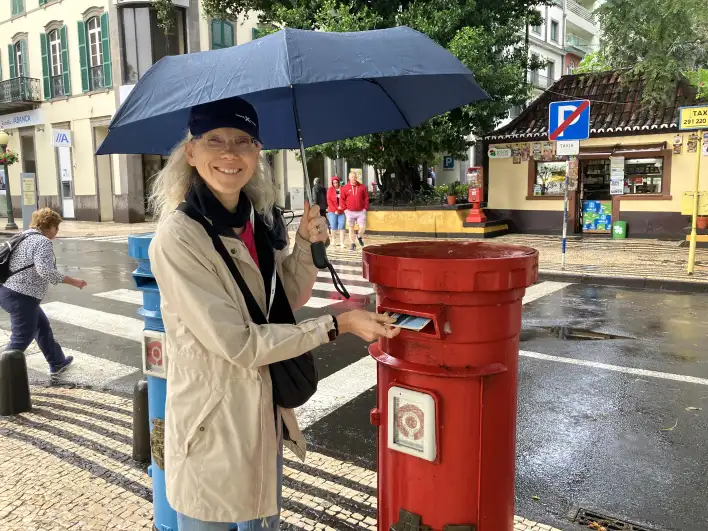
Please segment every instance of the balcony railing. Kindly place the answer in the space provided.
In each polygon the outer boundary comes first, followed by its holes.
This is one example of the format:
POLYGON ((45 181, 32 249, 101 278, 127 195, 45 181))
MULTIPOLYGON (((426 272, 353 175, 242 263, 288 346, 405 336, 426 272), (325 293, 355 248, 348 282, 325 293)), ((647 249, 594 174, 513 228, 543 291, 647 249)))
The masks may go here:
POLYGON ((541 89, 546 89, 551 87, 555 81, 555 80, 545 75, 541 75, 536 71, 530 71, 529 74, 529 83, 535 87, 541 89))
POLYGON ((578 48, 587 52, 590 46, 589 41, 578 36, 570 33, 566 34, 566 45, 578 48))
POLYGON ((592 13, 587 9, 578 3, 574 0, 567 0, 567 9, 571 12, 588 21, 595 25, 595 20, 592 13))
POLYGON ((17 77, 4 81, 0 82, 0 106, 9 107, 16 105, 21 106, 25 104, 37 103, 41 102, 41 95, 40 80, 26 77, 17 77))

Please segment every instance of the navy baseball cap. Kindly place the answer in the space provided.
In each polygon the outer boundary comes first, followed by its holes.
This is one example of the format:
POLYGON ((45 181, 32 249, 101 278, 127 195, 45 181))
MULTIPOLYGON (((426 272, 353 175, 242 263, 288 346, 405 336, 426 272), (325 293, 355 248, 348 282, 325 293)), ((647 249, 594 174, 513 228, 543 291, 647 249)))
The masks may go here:
POLYGON ((260 142, 258 115, 253 106, 242 98, 235 97, 194 106, 190 111, 189 126, 190 133, 194 136, 200 136, 212 130, 219 128, 234 128, 243 131, 260 142))

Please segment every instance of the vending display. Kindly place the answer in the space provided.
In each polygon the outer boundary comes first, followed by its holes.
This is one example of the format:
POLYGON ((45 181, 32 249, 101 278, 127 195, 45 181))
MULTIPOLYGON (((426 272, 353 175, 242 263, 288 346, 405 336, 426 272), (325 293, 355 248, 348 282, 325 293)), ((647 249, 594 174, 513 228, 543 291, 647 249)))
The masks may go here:
POLYGON ((591 232, 610 233, 612 225, 612 201, 583 201, 583 232, 591 232))

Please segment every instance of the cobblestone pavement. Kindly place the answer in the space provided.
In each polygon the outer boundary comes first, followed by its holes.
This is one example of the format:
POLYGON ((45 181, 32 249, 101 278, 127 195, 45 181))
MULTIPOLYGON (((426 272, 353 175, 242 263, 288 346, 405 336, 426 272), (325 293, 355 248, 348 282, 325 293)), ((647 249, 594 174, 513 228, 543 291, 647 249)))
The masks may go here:
MULTIPOLYGON (((152 530, 151 481, 144 469, 132 462, 131 431, 132 407, 129 399, 87 389, 33 387, 33 412, 19 416, 0 418, 0 477, 13 479, 0 482, 0 530, 5 531, 47 531, 61 529, 101 531, 126 530, 152 530)), ((284 474, 284 504, 281 528, 289 530, 365 530, 376 531, 376 473, 368 469, 311 451, 305 465, 286 452, 284 474)), ((559 531, 549 526, 516 517, 513 531, 559 531)))
MULTIPOLYGON (((693 275, 687 275, 688 247, 679 247, 681 242, 638 239, 612 240, 603 238, 587 238, 580 240, 569 240, 566 255, 567 262, 565 273, 580 273, 588 275, 674 280, 689 282, 708 282, 708 249, 697 248, 696 254, 695 271, 693 275)), ((483 241, 487 243, 531 246, 538 250, 540 255, 540 268, 542 272, 561 272, 561 241, 559 236, 518 235, 514 234, 483 241)), ((425 238, 410 238, 372 235, 365 237, 366 244, 373 244, 408 241, 418 241, 425 238)), ((350 251, 331 246, 327 253, 334 258, 341 255, 361 254, 361 250, 350 251)))

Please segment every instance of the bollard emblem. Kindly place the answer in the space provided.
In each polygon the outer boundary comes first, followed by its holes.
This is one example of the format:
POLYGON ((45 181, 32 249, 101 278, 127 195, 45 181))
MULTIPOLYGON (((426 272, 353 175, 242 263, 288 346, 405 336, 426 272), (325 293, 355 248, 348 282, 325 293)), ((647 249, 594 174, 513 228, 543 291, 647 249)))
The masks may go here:
POLYGON ((388 410, 387 414, 388 440, 388 448, 429 461, 435 461, 437 457, 436 424, 436 399, 429 393, 405 388, 393 385, 388 389, 388 410))
POLYGON ((143 370, 144 374, 163 378, 167 378, 167 358, 165 352, 165 334, 161 332, 145 330, 143 333, 143 370))

